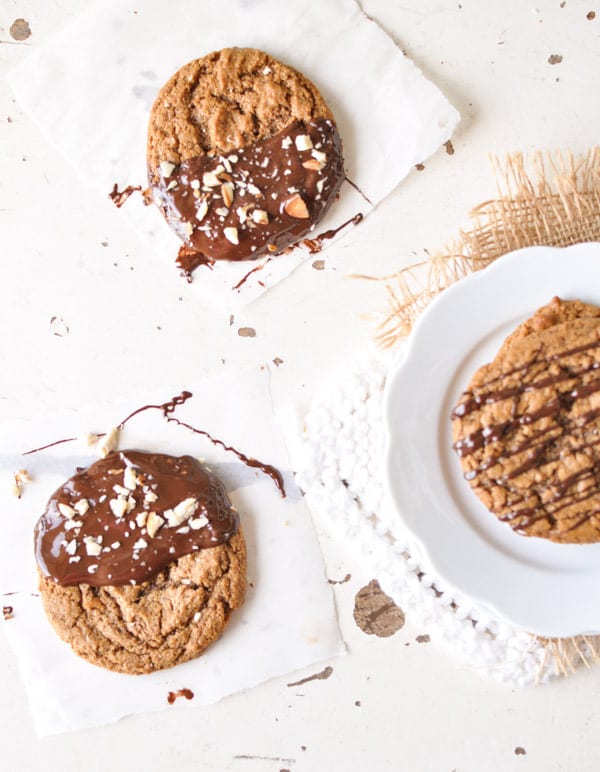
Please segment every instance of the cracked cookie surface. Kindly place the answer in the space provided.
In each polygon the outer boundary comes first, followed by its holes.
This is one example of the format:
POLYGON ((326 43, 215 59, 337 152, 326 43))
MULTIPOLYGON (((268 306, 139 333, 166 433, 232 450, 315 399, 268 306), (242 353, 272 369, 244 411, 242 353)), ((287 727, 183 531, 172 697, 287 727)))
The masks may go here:
POLYGON ((243 604, 246 584, 246 550, 242 532, 238 531, 227 543, 180 557, 148 581, 134 586, 92 587, 88 585, 62 586, 40 572, 40 590, 45 611, 56 632, 80 656, 94 664, 120 673, 141 674, 174 666, 198 656, 223 633, 231 612, 243 604))
POLYGON ((150 171, 156 169, 162 161, 177 164, 196 156, 221 154, 250 145, 282 130, 294 121, 309 122, 315 119, 333 120, 332 113, 315 85, 299 72, 261 51, 243 48, 230 48, 220 50, 184 65, 162 88, 152 108, 148 130, 147 160, 150 171))

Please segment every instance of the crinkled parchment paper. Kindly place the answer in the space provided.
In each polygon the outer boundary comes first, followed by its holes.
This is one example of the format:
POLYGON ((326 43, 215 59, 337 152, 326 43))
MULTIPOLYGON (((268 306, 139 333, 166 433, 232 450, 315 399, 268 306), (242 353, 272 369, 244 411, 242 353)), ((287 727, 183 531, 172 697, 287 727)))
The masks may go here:
MULTIPOLYGON (((146 185, 146 128, 150 108, 161 85, 184 63, 225 46, 246 46, 262 49, 305 73, 316 83, 335 114, 344 144, 347 174, 372 204, 345 182, 339 200, 315 230, 315 234, 336 227, 360 211, 365 214, 395 188, 414 165, 426 159, 451 136, 459 114, 373 20, 369 19, 353 0, 180 0, 176 3, 148 0, 135 5, 119 0, 99 3, 13 71, 9 80, 19 100, 51 140, 73 164, 86 184, 106 196, 115 183, 146 185)), ((201 267, 195 277, 198 295, 221 306, 247 303, 284 278, 309 254, 302 248, 273 259, 238 289, 232 289, 260 260, 217 264, 212 271, 201 267)), ((159 275, 173 264, 180 244, 154 206, 145 208, 139 195, 129 200, 120 211, 152 245, 159 258, 149 269, 159 275)))
POLYGON ((20 453, 57 440, 110 429, 143 404, 163 404, 182 390, 136 395, 123 404, 94 406, 33 420, 5 424, 0 432, 0 508, 3 520, 3 538, 0 544, 0 590, 3 605, 13 607, 13 615, 3 625, 16 655, 38 733, 45 735, 113 722, 128 714, 212 703, 229 694, 343 652, 334 606, 310 516, 294 483, 286 451, 270 405, 268 374, 256 368, 210 377, 187 388, 195 395, 174 414, 251 456, 276 466, 284 474, 287 498, 283 499, 271 479, 199 436, 167 422, 159 411, 145 411, 126 425, 118 447, 201 457, 224 482, 234 504, 239 510, 248 547, 248 590, 245 605, 233 614, 224 634, 202 657, 171 669, 137 677, 107 672, 80 659, 58 637, 46 619, 38 593, 32 530, 48 498, 60 484, 74 473, 76 466, 92 463, 97 455, 81 441, 67 443, 24 457, 20 453), (25 467, 33 481, 24 485, 20 500, 12 494, 13 473, 25 467), (189 688, 195 695, 191 701, 179 698, 173 706, 167 704, 168 691, 189 688), (223 410, 223 394, 228 394, 227 409, 223 410))

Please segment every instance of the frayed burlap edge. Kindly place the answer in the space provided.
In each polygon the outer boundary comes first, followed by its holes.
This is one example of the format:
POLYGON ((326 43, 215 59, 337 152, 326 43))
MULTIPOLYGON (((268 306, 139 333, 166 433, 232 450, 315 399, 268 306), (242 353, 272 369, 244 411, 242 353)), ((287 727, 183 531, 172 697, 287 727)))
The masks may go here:
MULTIPOLYGON (((528 246, 541 245, 561 247, 588 241, 600 241, 600 147, 593 147, 586 155, 578 157, 569 152, 536 152, 526 158, 522 153, 509 154, 503 162, 492 156, 490 160, 497 184, 498 198, 480 204, 470 213, 471 223, 439 251, 424 254, 424 259, 385 278, 389 307, 385 319, 376 330, 376 340, 382 348, 391 348, 410 332, 416 319, 434 297, 459 279, 486 266, 508 252, 528 246)), ((588 667, 600 660, 600 635, 565 638, 544 638, 532 635, 532 640, 544 646, 545 655, 539 671, 540 678, 549 664, 553 665, 557 676, 573 674, 579 664, 588 667)))
POLYGON ((497 182, 498 198, 482 203, 471 212, 469 226, 440 250, 424 254, 424 259, 380 280, 385 281, 389 302, 388 312, 376 332, 376 340, 381 347, 390 348, 409 333, 416 319, 434 297, 457 280, 474 271, 482 269, 507 252, 532 245, 565 246, 587 241, 600 241, 600 147, 596 147, 580 158, 568 152, 535 153, 526 159, 522 153, 511 154, 501 163, 495 156, 490 159, 497 182))

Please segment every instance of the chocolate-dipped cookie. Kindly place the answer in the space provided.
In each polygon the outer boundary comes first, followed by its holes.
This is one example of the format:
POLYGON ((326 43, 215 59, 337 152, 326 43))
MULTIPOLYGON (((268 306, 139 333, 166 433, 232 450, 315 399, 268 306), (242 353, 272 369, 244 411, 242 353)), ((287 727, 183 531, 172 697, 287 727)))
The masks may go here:
POLYGON ((310 233, 338 194, 344 175, 341 141, 331 112, 315 85, 297 71, 262 52, 252 49, 230 48, 216 52, 183 66, 162 88, 154 104, 149 121, 147 156, 149 181, 155 203, 185 246, 180 255, 181 266, 190 269, 201 263, 223 260, 237 261, 278 254, 310 233))
POLYGON ((232 611, 242 605, 246 586, 246 550, 237 515, 221 482, 194 458, 124 451, 112 453, 72 477, 52 495, 35 529, 35 546, 40 578, 40 590, 46 614, 60 637, 79 655, 96 665, 124 673, 147 673, 172 666, 198 656, 221 635, 232 611))

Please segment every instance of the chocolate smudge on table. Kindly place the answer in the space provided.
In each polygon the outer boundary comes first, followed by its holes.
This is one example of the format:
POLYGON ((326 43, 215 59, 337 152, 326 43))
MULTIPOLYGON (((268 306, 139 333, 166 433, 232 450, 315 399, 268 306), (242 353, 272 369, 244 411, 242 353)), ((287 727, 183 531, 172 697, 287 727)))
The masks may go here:
POLYGON ((176 691, 170 691, 167 696, 167 701, 169 705, 173 705, 177 699, 183 697, 188 700, 192 700, 194 698, 194 694, 192 690, 188 688, 183 688, 176 691))
POLYGON ((336 580, 328 579, 328 583, 332 585, 341 584, 347 583, 351 578, 351 574, 347 573, 344 578, 340 580, 336 580))
POLYGON ((355 595, 355 603, 353 615, 356 624, 364 632, 369 635, 374 634, 380 637, 388 637, 394 634, 404 625, 405 619, 404 613, 394 602, 391 598, 382 591, 377 580, 373 580, 355 595))
POLYGON ((31 29, 29 23, 24 19, 18 17, 12 24, 9 30, 11 37, 16 41, 21 42, 27 40, 31 35, 31 29))
POLYGON ((302 685, 311 681, 318 680, 326 680, 331 676, 333 672, 333 668, 330 666, 326 666, 323 670, 315 674, 299 680, 299 681, 286 684, 288 687, 292 687, 302 685))

